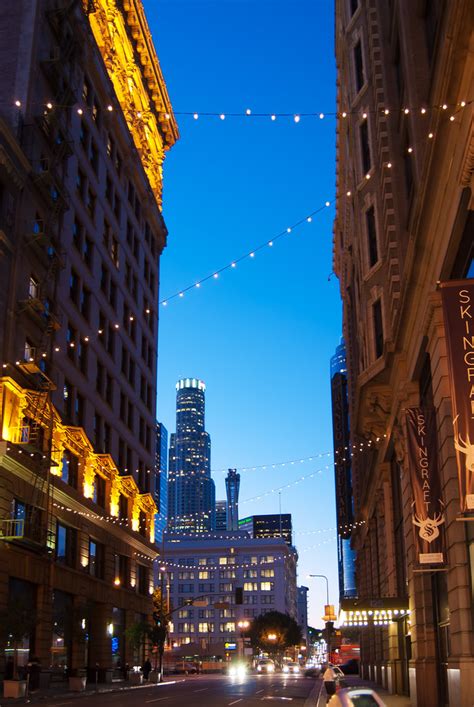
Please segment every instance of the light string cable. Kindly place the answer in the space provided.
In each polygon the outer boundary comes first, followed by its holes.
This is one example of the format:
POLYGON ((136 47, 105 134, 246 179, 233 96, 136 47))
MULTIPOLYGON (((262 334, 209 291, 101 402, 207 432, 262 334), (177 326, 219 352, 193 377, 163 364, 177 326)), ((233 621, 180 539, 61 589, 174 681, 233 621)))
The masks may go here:
MULTIPOLYGON (((274 122, 278 119, 289 119, 297 125, 304 118, 316 119, 321 122, 326 118, 345 118, 359 114, 358 109, 326 110, 321 110, 302 112, 255 111, 248 107, 244 110, 238 111, 213 111, 175 110, 171 112, 153 111, 159 119, 166 121, 172 120, 175 116, 192 117, 195 122, 201 118, 216 118, 222 122, 229 118, 260 119, 264 118, 274 122)), ((433 110, 456 112, 471 104, 474 100, 463 100, 457 103, 442 103, 430 104, 426 103, 414 105, 405 104, 400 107, 392 107, 388 104, 379 108, 366 111, 372 114, 398 114, 419 113, 424 115, 433 110)), ((90 105, 85 101, 68 104, 62 104, 47 98, 45 101, 28 103, 30 107, 39 107, 46 113, 57 108, 71 110, 75 108, 76 113, 81 116, 85 114, 93 116, 97 114, 97 106, 90 105)), ((149 109, 138 110, 133 117, 146 123, 149 118, 149 109)), ((101 108, 102 112, 113 113, 117 104, 116 96, 114 95, 105 108, 101 108)), ((12 103, 20 111, 23 107, 22 101, 17 98, 12 103)))
POLYGON ((197 288, 198 289, 207 281, 219 278, 220 274, 228 270, 235 269, 237 265, 245 260, 253 259, 256 253, 273 246, 275 242, 289 235, 296 229, 305 223, 311 223, 314 217, 335 203, 335 199, 331 200, 327 200, 324 204, 284 229, 275 235, 270 239, 256 246, 249 251, 231 261, 225 265, 215 270, 211 273, 189 285, 175 292, 159 301, 159 305, 167 306, 170 301, 177 298, 183 298, 186 293, 197 288))

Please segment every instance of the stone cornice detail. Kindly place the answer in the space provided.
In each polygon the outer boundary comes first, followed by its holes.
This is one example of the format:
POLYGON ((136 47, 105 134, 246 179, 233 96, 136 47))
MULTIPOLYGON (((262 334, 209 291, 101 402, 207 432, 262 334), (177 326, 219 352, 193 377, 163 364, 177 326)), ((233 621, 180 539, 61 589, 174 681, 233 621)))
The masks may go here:
POLYGON ((175 143, 179 136, 178 130, 144 12, 141 0, 123 0, 120 9, 118 0, 95 0, 92 11, 87 0, 83 0, 93 34, 127 124, 129 130, 158 205, 162 206, 162 168, 165 151, 175 143))

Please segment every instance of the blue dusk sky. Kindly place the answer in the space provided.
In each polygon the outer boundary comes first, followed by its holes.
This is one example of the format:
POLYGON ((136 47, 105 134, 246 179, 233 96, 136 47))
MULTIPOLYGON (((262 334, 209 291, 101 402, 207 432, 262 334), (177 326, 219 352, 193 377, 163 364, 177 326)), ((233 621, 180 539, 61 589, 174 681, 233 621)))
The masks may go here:
MULTIPOLYGON (((160 299, 165 299, 238 258, 335 199, 335 117, 303 117, 295 124, 292 114, 335 112, 334 7, 328 0, 143 0, 180 132, 180 140, 166 156, 164 175, 164 216, 170 235, 162 257, 160 299), (248 109, 255 113, 289 113, 273 121, 268 117, 191 117, 179 112, 244 113, 248 109)), ((175 428, 175 382, 182 377, 198 377, 206 383, 206 428, 212 439, 211 464, 219 498, 225 498, 224 469, 268 465, 268 469, 241 471, 240 516, 277 512, 291 513, 299 557, 298 583, 309 587, 309 622, 320 627, 326 597, 324 580, 306 578, 312 572, 329 576, 331 602, 338 603, 333 466, 332 441, 329 363, 341 336, 341 308, 336 277, 331 277, 333 205, 312 219, 215 279, 160 308, 157 417, 171 433, 175 428), (310 458, 314 460, 272 468, 273 463, 310 458)))

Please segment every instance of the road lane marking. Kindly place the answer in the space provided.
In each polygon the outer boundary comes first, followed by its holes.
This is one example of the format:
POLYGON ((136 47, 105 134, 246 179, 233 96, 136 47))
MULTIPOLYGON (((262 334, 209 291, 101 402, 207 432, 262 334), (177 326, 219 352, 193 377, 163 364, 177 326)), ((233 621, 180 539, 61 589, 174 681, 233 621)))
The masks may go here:
POLYGON ((210 689, 208 688, 202 688, 200 689, 194 690, 194 692, 199 692, 204 691, 210 689))
POLYGON ((147 700, 146 703, 152 703, 158 701, 167 700, 165 699, 170 699, 170 696, 164 696, 166 697, 162 697, 151 700, 147 700))
POLYGON ((56 707, 64 707, 65 705, 69 705, 74 704, 71 702, 65 702, 61 703, 56 703, 56 707))
POLYGON ((258 694, 265 691, 263 690, 265 689, 260 689, 262 690, 259 690, 255 693, 258 694))
POLYGON ((230 703, 228 703, 229 705, 229 707, 232 705, 237 704, 239 702, 243 701, 243 698, 241 698, 239 699, 234 701, 230 703))

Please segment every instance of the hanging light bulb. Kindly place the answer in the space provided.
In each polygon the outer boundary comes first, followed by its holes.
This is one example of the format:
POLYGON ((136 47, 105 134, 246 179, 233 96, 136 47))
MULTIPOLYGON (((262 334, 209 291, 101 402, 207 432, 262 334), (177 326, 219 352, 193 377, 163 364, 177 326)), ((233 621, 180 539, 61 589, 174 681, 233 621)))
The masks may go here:
POLYGON ((294 117, 294 121, 295 123, 299 123, 300 121, 300 117, 299 115, 295 115, 294 117))
POLYGON ((274 121, 276 120, 276 115, 272 114, 271 116, 271 120, 274 121))
POLYGON ((193 116, 194 120, 198 120, 199 116, 198 113, 194 113, 193 116))

